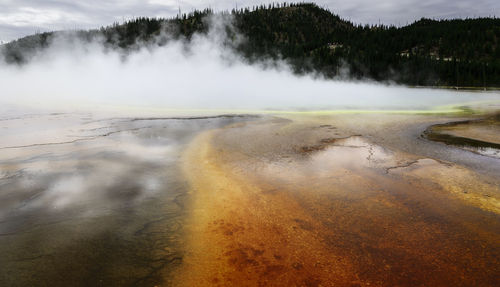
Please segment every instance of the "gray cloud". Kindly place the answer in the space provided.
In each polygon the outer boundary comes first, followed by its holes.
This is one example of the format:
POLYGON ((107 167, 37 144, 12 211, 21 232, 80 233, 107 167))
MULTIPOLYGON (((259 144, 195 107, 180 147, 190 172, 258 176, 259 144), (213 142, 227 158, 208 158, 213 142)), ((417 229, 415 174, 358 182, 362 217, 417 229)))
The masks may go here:
MULTIPOLYGON (((183 12, 210 7, 216 10, 222 10, 234 8, 237 4, 240 7, 272 3, 268 0, 133 0, 87 0, 83 1, 65 0, 0 0, 0 41, 8 41, 26 35, 41 31, 95 28, 139 16, 160 17, 176 16, 179 6, 183 12)), ((319 0, 314 2, 323 7, 327 8, 345 18, 357 23, 378 23, 404 25, 422 17, 439 18, 494 16, 500 16, 500 2, 496 0, 381 0, 377 1, 363 0, 319 0)))

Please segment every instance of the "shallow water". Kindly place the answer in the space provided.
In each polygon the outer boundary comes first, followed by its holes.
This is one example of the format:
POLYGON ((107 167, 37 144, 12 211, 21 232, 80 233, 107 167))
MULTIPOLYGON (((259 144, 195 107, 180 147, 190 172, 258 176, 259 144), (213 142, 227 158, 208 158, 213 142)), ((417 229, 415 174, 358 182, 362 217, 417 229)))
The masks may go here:
POLYGON ((497 116, 479 120, 459 121, 455 121, 444 124, 440 124, 431 126, 424 132, 424 136, 428 139, 460 147, 466 150, 489 157, 500 158, 500 122, 497 116))
POLYGON ((0 122, 3 137, 0 148, 0 255, 0 286, 151 286, 168 281, 169 275, 182 261, 183 251, 182 223, 186 212, 184 205, 188 185, 180 174, 177 164, 182 147, 201 131, 221 127, 246 118, 226 117, 187 119, 95 118, 91 115, 42 114, 4 120, 0 122))
POLYGON ((191 118, 104 118, 89 114, 34 114, 0 121, 3 138, 0 147, 0 286, 226 286, 231 285, 266 286, 494 286, 500 273, 500 160, 422 138, 422 133, 431 125, 464 119, 455 116, 383 114, 283 115, 276 117, 226 116, 191 118))
MULTIPOLYGON (((187 165, 195 195, 188 227, 193 238, 187 242, 187 255, 178 280, 185 286, 199 285, 212 286, 239 284, 249 286, 494 286, 500 272, 500 223, 500 179, 456 164, 452 159, 445 161, 407 152, 407 139, 393 133, 392 128, 400 129, 439 119, 414 116, 403 119, 398 116, 358 117, 293 118, 262 123, 249 123, 212 132, 196 139, 188 152, 190 160, 202 159, 201 166, 187 165), (391 144, 381 145, 391 135, 400 137, 391 139, 391 144)), ((433 148, 434 142, 414 141, 421 153, 433 148)), ((492 161, 485 157, 485 166, 492 161)))

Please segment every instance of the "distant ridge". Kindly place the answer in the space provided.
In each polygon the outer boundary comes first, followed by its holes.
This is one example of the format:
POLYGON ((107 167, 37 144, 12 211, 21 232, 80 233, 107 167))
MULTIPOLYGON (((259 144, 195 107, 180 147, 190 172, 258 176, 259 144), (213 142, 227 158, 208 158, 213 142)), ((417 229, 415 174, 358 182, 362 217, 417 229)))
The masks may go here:
MULTIPOLYGON (((329 78, 367 79, 416 86, 435 86, 485 88, 500 86, 500 19, 492 18, 441 20, 422 19, 404 27, 377 25, 355 25, 312 3, 274 4, 216 13, 209 9, 185 14, 169 19, 138 18, 128 22, 94 30, 75 32, 78 38, 89 42, 101 37, 108 48, 130 51, 142 45, 164 45, 170 40, 157 37, 164 31, 174 38, 189 38, 195 33, 207 33, 210 24, 205 19, 210 15, 231 16, 234 28, 228 30, 227 44, 251 62, 267 59, 282 59, 287 61, 297 74, 315 72, 329 78), (236 33, 242 34, 247 41, 236 41, 236 33)), ((29 61, 33 54, 44 50, 55 36, 70 32, 50 32, 25 37, 1 46, 5 62, 13 64, 23 64, 29 61)))

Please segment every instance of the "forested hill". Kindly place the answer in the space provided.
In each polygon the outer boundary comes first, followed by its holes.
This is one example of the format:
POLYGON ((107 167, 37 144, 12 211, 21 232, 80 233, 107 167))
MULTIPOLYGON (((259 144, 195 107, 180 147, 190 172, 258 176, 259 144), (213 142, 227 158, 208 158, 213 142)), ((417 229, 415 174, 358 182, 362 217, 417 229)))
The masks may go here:
MULTIPOLYGON (((251 62, 266 59, 283 59, 290 63, 296 73, 318 72, 329 78, 339 77, 393 82, 410 85, 473 87, 500 87, 500 19, 492 18, 441 20, 422 19, 406 27, 355 25, 314 4, 301 3, 297 4, 274 4, 219 13, 221 17, 232 18, 232 26, 225 29, 229 36, 226 43, 251 62), (245 41, 239 41, 236 33, 244 36, 245 41)), ((190 38, 195 33, 207 33, 211 21, 206 21, 207 16, 215 14, 210 10, 203 10, 169 19, 158 19, 142 18, 96 30, 77 32, 78 37, 88 42, 99 37, 104 39, 104 44, 113 49, 132 50, 141 45, 164 45, 171 38, 190 38), (166 31, 171 37, 160 37, 166 31)), ((6 62, 22 64, 28 61, 33 53, 47 47, 54 36, 66 32, 53 32, 29 36, 2 46, 6 62)))

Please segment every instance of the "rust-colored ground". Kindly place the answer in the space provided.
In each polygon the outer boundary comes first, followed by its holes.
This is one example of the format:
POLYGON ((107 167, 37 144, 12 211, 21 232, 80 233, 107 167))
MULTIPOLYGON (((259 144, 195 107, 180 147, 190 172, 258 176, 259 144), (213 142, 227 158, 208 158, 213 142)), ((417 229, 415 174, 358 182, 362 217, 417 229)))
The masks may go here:
POLYGON ((500 273, 500 208, 498 178, 489 178, 449 162, 424 158, 380 146, 361 135, 350 135, 338 130, 334 123, 321 124, 287 121, 275 121, 267 124, 244 124, 202 134, 191 144, 184 157, 184 168, 192 189, 191 215, 186 230, 188 237, 187 252, 181 269, 175 279, 176 285, 183 286, 496 286, 500 273))

